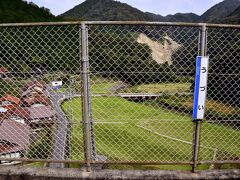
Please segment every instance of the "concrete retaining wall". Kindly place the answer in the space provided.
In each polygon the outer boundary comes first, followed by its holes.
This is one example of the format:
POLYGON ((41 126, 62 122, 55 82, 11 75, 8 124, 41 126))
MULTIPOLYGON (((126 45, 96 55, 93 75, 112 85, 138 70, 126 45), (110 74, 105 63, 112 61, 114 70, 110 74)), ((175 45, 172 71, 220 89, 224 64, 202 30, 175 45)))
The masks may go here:
POLYGON ((202 171, 195 173, 179 171, 143 171, 135 170, 131 171, 115 170, 103 170, 91 172, 85 172, 79 169, 74 169, 68 168, 70 169, 44 168, 37 168, 15 167, 0 167, 0 180, 57 180, 80 179, 145 179, 143 180, 152 179, 240 179, 240 169, 234 170, 222 170, 202 171))

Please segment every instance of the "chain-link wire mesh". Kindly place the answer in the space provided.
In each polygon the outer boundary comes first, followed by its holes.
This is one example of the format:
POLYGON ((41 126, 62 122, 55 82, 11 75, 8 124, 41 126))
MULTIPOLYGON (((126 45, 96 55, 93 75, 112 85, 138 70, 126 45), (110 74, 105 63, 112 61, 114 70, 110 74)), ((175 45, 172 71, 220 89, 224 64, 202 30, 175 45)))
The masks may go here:
POLYGON ((1 106, 1 133, 0 158, 7 158, 42 159, 63 160, 83 160, 82 125, 82 120, 77 113, 72 113, 74 109, 81 108, 81 107, 70 106, 66 103, 60 104, 66 99, 71 98, 80 93, 81 89, 81 80, 80 71, 81 73, 80 44, 81 35, 79 25, 65 25, 60 26, 43 26, 21 27, 1 27, 0 30, 0 74, 1 98, 0 102, 1 106), (69 112, 64 113, 62 107, 69 112))
MULTIPOLYGON (((193 163, 194 125, 192 118, 194 81, 196 56, 200 54, 201 25, 186 26, 184 25, 154 24, 139 25, 132 23, 128 25, 110 24, 100 24, 93 23, 88 24, 50 25, 18 26, 6 26, 0 27, 0 127, 0 157, 1 163, 11 163, 10 159, 21 160, 47 160, 52 162, 77 160, 78 162, 127 163, 193 163)), ((210 58, 208 85, 208 94, 205 118, 201 126, 200 141, 199 161, 232 161, 239 162, 240 133, 239 128, 239 71, 240 37, 239 28, 209 28, 207 30, 207 53, 210 58)))
POLYGON ((194 60, 198 52, 198 40, 199 31, 198 27, 160 26, 123 25, 91 25, 89 28, 89 53, 93 120, 95 123, 95 136, 97 155, 103 157, 109 161, 139 162, 169 162, 192 161, 192 148, 193 126, 191 115, 192 111, 192 105, 184 105, 193 101, 193 95, 191 87, 194 80, 194 60))
POLYGON ((240 80, 240 55, 240 30, 235 28, 230 29, 222 28, 208 28, 207 42, 207 53, 210 58, 210 66, 208 78, 208 97, 207 101, 205 121, 202 126, 201 139, 201 146, 210 146, 213 150, 213 156, 209 156, 200 148, 200 160, 217 161, 239 161, 240 155, 240 122, 240 80))

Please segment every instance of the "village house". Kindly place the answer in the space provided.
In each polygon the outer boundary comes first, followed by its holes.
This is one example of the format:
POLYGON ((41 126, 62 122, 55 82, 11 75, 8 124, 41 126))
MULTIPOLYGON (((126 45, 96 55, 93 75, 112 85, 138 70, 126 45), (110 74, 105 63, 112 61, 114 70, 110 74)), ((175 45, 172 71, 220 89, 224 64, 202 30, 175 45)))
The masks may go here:
POLYGON ((21 95, 23 99, 24 98, 33 98, 41 93, 42 95, 42 92, 38 92, 31 90, 25 90, 27 91, 23 91, 21 95))
POLYGON ((18 107, 19 107, 20 103, 20 99, 14 96, 10 95, 6 95, 1 98, 0 99, 0 107, 8 110, 12 110, 18 107))
POLYGON ((28 83, 23 87, 23 91, 29 90, 33 90, 33 89, 37 91, 42 92, 45 88, 45 83, 41 81, 35 80, 32 81, 28 83))
POLYGON ((19 107, 11 111, 9 111, 5 114, 10 120, 18 122, 23 124, 27 124, 34 128, 46 125, 53 124, 55 119, 55 111, 50 107, 52 106, 38 106, 34 107, 19 107))
POLYGON ((22 107, 19 107, 15 109, 7 112, 6 115, 8 118, 14 121, 24 124, 29 124, 30 114, 30 112, 26 109, 22 107))
POLYGON ((45 88, 44 83, 38 81, 34 81, 27 84, 23 89, 21 100, 14 96, 10 95, 6 95, 0 99, 0 157, 1 159, 0 164, 8 163, 7 158, 20 158, 24 156, 28 149, 30 136, 30 126, 33 131, 37 129, 45 127, 54 124, 56 119, 55 118, 56 113, 55 112, 50 105, 51 104, 49 99, 44 93, 45 88))
POLYGON ((0 79, 4 79, 8 77, 9 76, 9 72, 8 69, 4 67, 0 67, 0 79))
POLYGON ((44 83, 36 80, 34 81, 32 81, 28 83, 24 86, 22 90, 23 90, 22 94, 22 98, 31 98, 35 97, 40 94, 44 94, 44 91, 45 87, 44 83))
POLYGON ((0 164, 6 163, 10 162, 2 159, 13 158, 20 158, 24 156, 28 149, 30 138, 30 130, 28 125, 7 119, 0 119, 0 157, 1 159, 0 164))
POLYGON ((30 112, 29 120, 28 120, 32 127, 38 127, 46 124, 53 124, 55 121, 55 114, 56 114, 54 110, 53 110, 51 106, 41 106, 37 107, 25 107, 26 110, 30 112))
POLYGON ((46 106, 50 105, 50 101, 49 100, 45 95, 41 94, 36 94, 35 97, 28 97, 23 99, 21 103, 22 106, 25 107, 35 107, 46 106))

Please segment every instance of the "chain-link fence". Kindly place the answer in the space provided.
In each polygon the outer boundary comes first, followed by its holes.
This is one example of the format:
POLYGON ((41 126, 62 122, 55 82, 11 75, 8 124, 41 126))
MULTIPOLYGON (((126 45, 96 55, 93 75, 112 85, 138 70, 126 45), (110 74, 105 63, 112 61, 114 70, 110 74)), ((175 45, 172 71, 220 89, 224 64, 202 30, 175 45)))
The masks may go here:
POLYGON ((240 135, 239 126, 240 118, 239 95, 240 86, 239 78, 240 26, 169 23, 129 22, 72 22, 68 23, 21 24, 6 24, 0 26, 0 84, 1 88, 0 111, 0 159, 2 164, 11 164, 23 161, 50 162, 51 167, 64 167, 64 163, 81 163, 90 168, 93 164, 148 164, 157 166, 163 164, 183 164, 196 166, 200 164, 220 164, 229 163, 236 164, 240 163, 240 135), (192 117, 195 77, 195 60, 198 55, 209 56, 210 61, 208 79, 208 89, 205 116, 204 121, 193 121, 192 117))
POLYGON ((207 54, 210 58, 210 68, 208 78, 208 93, 206 117, 202 126, 201 139, 201 146, 211 146, 213 155, 212 159, 201 147, 199 159, 202 161, 217 161, 230 162, 232 161, 239 162, 240 158, 239 157, 240 150, 239 146, 240 134, 240 107, 239 109, 240 101, 240 51, 239 47, 240 41, 240 30, 233 28, 233 29, 218 27, 209 27, 207 33, 208 31, 207 40, 208 38, 207 47, 207 54))

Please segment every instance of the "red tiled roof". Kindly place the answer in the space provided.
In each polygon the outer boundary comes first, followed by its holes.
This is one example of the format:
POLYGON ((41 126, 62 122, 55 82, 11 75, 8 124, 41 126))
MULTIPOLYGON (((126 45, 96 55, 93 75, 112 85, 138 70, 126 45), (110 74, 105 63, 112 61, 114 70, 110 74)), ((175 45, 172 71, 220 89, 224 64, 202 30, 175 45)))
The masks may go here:
POLYGON ((0 113, 0 121, 5 119, 9 116, 8 115, 7 113, 0 113))
POLYGON ((20 107, 17 108, 13 110, 8 111, 7 114, 8 118, 10 116, 16 116, 26 120, 30 119, 30 113, 27 109, 20 107))
POLYGON ((40 94, 41 93, 33 90, 27 89, 27 90, 22 92, 22 97, 33 96, 35 97, 36 96, 40 94))
POLYGON ((7 68, 4 67, 0 67, 0 74, 4 74, 9 72, 7 68))
POLYGON ((32 81, 26 84, 23 89, 25 91, 28 89, 30 89, 37 86, 38 87, 43 88, 44 90, 45 86, 45 83, 41 81, 33 80, 35 81, 32 81))
POLYGON ((5 146, 2 145, 1 149, 1 153, 7 153, 11 152, 22 151, 27 149, 29 145, 30 136, 30 130, 28 125, 17 122, 14 121, 9 119, 4 119, 6 120, 0 120, 0 141, 2 141, 4 145, 5 146), (10 145, 6 146, 8 145, 6 144, 12 144, 10 145), (6 143, 3 142, 8 142, 6 143))
POLYGON ((20 104, 20 99, 14 96, 10 95, 5 95, 4 97, 0 98, 0 103, 4 101, 8 101, 12 102, 17 105, 20 104))
POLYGON ((15 152, 20 151, 24 151, 24 148, 22 148, 19 146, 14 144, 10 144, 6 142, 7 143, 0 143, 0 154, 6 154, 15 152))
POLYGON ((32 98, 26 98, 22 100, 24 101, 22 101, 24 105, 28 106, 28 107, 32 105, 37 103, 44 104, 46 106, 50 105, 49 104, 49 100, 46 96, 42 95, 37 96, 32 98))
POLYGON ((52 108, 51 106, 43 106, 39 107, 29 107, 24 109, 27 109, 30 113, 30 120, 41 119, 53 118, 55 116, 55 112, 52 108))

